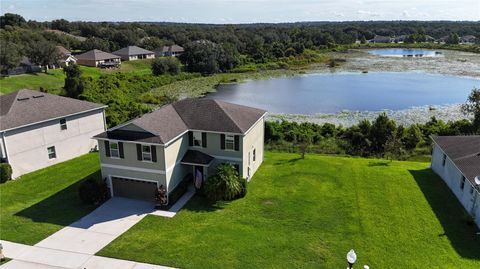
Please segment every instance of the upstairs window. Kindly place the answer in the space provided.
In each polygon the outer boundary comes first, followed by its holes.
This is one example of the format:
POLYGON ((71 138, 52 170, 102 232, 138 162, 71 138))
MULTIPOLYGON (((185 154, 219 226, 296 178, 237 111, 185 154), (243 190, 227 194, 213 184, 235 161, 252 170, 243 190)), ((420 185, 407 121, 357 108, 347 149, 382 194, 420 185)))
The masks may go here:
POLYGON ((67 130, 67 124, 66 119, 60 119, 60 129, 63 130, 67 130))
POLYGON ((114 142, 110 142, 109 146, 110 148, 110 156, 115 158, 119 158, 120 156, 119 152, 119 148, 118 143, 114 142))
POLYGON ((466 178, 463 176, 462 176, 460 184, 460 189, 463 190, 465 186, 465 184, 466 178))
POLYGON ((202 133, 200 132, 193 132, 193 146, 200 147, 202 147, 202 133))
POLYGON ((47 148, 48 156, 49 159, 55 159, 56 157, 56 153, 55 146, 52 146, 47 148))
POLYGON ((152 157, 151 148, 149 145, 142 145, 142 160, 145 161, 152 161, 152 157))
POLYGON ((443 154, 442 166, 445 166, 446 162, 446 154, 443 154))
POLYGON ((225 135, 225 149, 228 150, 234 150, 235 148, 235 139, 234 135, 225 135))
POLYGON ((253 152, 253 162, 257 161, 256 160, 256 149, 254 149, 253 152))

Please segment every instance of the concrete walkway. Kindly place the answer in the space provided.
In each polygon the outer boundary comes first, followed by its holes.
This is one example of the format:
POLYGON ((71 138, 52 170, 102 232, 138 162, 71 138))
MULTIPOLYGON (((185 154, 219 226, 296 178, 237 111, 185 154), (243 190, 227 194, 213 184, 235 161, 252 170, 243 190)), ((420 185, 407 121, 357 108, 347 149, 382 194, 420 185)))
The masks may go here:
POLYGON ((4 253, 6 257, 13 259, 0 267, 4 268, 47 269, 72 268, 101 269, 105 268, 126 269, 160 269, 165 267, 122 260, 95 256, 93 255, 99 251, 142 219, 149 214, 172 218, 186 204, 195 193, 194 188, 189 188, 187 192, 173 205, 169 211, 155 210, 154 204, 149 202, 118 197, 112 198, 86 216, 46 238, 33 246, 24 245, 6 241, 2 241, 4 253))

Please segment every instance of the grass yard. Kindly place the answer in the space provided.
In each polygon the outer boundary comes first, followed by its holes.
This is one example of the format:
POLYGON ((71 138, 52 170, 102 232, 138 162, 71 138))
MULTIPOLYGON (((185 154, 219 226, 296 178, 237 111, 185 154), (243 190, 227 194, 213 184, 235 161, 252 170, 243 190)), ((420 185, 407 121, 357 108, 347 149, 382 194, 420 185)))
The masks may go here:
POLYGON ((243 199, 226 203, 210 204, 201 197, 195 196, 178 215, 172 219, 153 216, 148 216, 97 254, 99 255, 185 268, 346 268, 345 256, 349 249, 354 248, 358 255, 358 267, 368 264, 373 268, 480 268, 480 237, 475 238, 475 228, 467 225, 460 205, 440 179, 429 168, 429 163, 409 162, 391 162, 382 160, 309 155, 303 160, 294 154, 268 152, 264 163, 249 185, 248 195, 243 199))
MULTIPOLYGON (((7 94, 24 88, 38 90, 42 87, 54 93, 59 92, 64 85, 65 76, 62 69, 56 69, 54 70, 49 70, 47 74, 43 73, 24 74, 11 76, 0 79, 0 94, 7 94)), ((80 66, 80 68, 84 77, 88 77, 97 78, 104 74, 116 72, 120 72, 138 75, 151 74, 150 64, 151 65, 151 59, 144 59, 146 60, 128 61, 122 62, 120 69, 106 70, 94 67, 80 66)))
POLYGON ((92 211, 95 207, 82 204, 78 195, 78 186, 80 181, 89 176, 99 173, 99 163, 98 154, 92 153, 23 176, 15 180, 0 185, 0 238, 5 240, 32 245, 40 241, 92 211))

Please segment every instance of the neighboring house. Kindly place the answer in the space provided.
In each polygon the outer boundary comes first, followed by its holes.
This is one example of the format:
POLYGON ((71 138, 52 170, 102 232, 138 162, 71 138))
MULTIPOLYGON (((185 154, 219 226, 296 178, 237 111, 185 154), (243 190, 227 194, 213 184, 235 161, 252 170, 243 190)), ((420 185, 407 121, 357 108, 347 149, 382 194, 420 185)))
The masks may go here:
POLYGON ((240 176, 250 179, 259 167, 263 160, 264 144, 264 118, 266 114, 264 110, 208 99, 186 99, 163 107, 142 117, 113 128, 94 137, 99 140, 99 145, 102 175, 108 182, 112 196, 122 196, 153 201, 156 189, 163 185, 169 194, 188 174, 204 179, 213 174, 217 165, 225 162, 233 164, 239 172, 240 176))
POLYGON ((405 35, 399 35, 401 36, 397 36, 393 38, 393 41, 396 43, 404 43, 406 39, 409 36, 405 35))
POLYGON ((93 103, 31 90, 20 90, 16 92, 0 96, 0 133, 1 137, 0 150, 0 157, 3 162, 7 162, 13 167, 13 177, 17 177, 23 174, 61 162, 68 160, 86 153, 95 148, 97 144, 91 137, 105 130, 104 110, 106 106, 93 103))
POLYGON ((460 37, 460 43, 465 44, 474 44, 476 39, 476 37, 472 35, 468 35, 460 37))
POLYGON ((115 67, 119 66, 121 62, 121 58, 120 56, 105 52, 97 49, 93 49, 82 54, 76 55, 77 61, 78 64, 87 66, 107 68, 110 67, 115 67))
POLYGON ((170 46, 163 46, 162 48, 155 50, 155 53, 156 57, 163 57, 170 56, 177 57, 184 53, 184 48, 180 46, 176 45, 172 45, 170 46))
POLYGON ((458 199, 467 212, 472 216, 480 228, 480 185, 476 184, 475 177, 480 176, 480 136, 437 136, 433 138, 433 148, 431 168, 442 178, 458 199))
POLYGON ((386 36, 375 35, 373 39, 370 40, 370 43, 389 43, 393 42, 394 39, 390 37, 386 36))
POLYGON ((71 54, 71 52, 62 46, 56 46, 58 53, 59 51, 60 57, 59 62, 61 67, 72 65, 72 64, 76 64, 77 59, 71 54))
POLYGON ((32 63, 28 57, 24 56, 23 56, 20 61, 17 67, 9 69, 7 72, 7 75, 16 75, 28 73, 33 73, 42 72, 42 67, 38 65, 32 63))
POLYGON ((113 52, 112 53, 119 56, 120 56, 122 60, 127 61, 142 59, 150 59, 155 58, 155 53, 151 51, 135 46, 129 46, 113 52))

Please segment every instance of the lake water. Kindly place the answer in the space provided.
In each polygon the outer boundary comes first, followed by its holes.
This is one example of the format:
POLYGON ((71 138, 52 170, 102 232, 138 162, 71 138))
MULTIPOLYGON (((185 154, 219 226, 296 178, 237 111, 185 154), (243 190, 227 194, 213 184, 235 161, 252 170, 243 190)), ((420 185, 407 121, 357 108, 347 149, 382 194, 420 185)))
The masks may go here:
POLYGON ((480 79, 463 77, 411 72, 377 72, 368 74, 356 73, 338 73, 320 74, 247 81, 246 83, 222 85, 218 87, 217 92, 208 95, 207 98, 217 99, 233 103, 260 108, 275 113, 304 114, 329 113, 339 112, 343 110, 360 111, 378 111, 386 109, 399 110, 419 106, 464 103, 473 87, 480 87, 480 79))
POLYGON ((433 50, 421 49, 411 49, 397 48, 394 48, 390 49, 378 49, 368 50, 369 53, 375 55, 381 56, 398 57, 440 57, 444 55, 441 52, 433 50))

